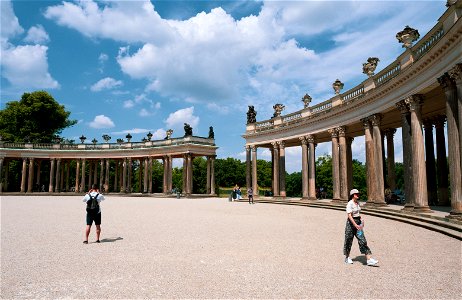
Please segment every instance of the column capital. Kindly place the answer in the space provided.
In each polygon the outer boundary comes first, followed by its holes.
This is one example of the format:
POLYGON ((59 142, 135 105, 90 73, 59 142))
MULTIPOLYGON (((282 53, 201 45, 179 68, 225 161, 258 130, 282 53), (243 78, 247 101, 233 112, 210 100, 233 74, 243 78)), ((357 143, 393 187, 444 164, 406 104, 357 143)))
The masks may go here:
POLYGON ((270 143, 272 144, 272 145, 274 149, 277 149, 278 147, 278 143, 275 141, 270 143))
POLYGON ((334 128, 330 128, 332 129, 328 129, 328 133, 330 134, 332 138, 336 138, 338 137, 338 133, 336 129, 334 128))
POLYGON ((347 143, 351 145, 354 140, 354 138, 352 137, 346 137, 346 139, 347 143))
POLYGON ((447 90, 452 89, 455 87, 454 81, 453 80, 447 72, 440 76, 442 77, 437 78, 438 82, 443 89, 443 90, 447 90))
POLYGON ((306 137, 304 136, 300 137, 299 136, 299 140, 300 140, 302 145, 306 145, 308 142, 306 137))
POLYGON ((419 94, 415 94, 410 96, 405 99, 406 104, 410 105, 409 106, 410 111, 415 111, 420 108, 423 104, 424 100, 423 96, 419 94))
POLYGON ((409 111, 409 107, 405 100, 402 100, 397 103, 396 102, 396 106, 401 113, 402 114, 407 114, 409 111))
POLYGON ((246 145, 244 146, 245 150, 250 151, 251 147, 250 145, 246 145))
POLYGON ((364 129, 368 129, 370 128, 370 124, 369 119, 368 117, 361 119, 362 124, 363 122, 363 127, 364 129))
POLYGON ((284 149, 285 147, 285 142, 283 141, 278 141, 277 143, 280 149, 284 149))
POLYGON ((312 134, 308 135, 307 134, 306 138, 309 144, 310 143, 315 143, 315 139, 314 135, 310 135, 312 134))
POLYGON ((431 129, 433 126, 434 121, 435 121, 433 117, 429 118, 425 118, 423 121, 423 125, 426 130, 429 129, 431 129))
POLYGON ((377 114, 371 115, 369 118, 371 122, 372 126, 380 126, 381 121, 382 117, 382 115, 378 113, 377 114))
POLYGON ((450 70, 449 71, 449 77, 456 82, 462 82, 462 63, 458 63, 450 70))
POLYGON ((388 138, 393 138, 393 137, 397 130, 394 128, 388 128, 382 131, 384 132, 384 133, 388 140, 388 138))
POLYGON ((251 151, 254 152, 258 151, 257 150, 257 146, 253 145, 249 146, 251 147, 251 151))
POLYGON ((346 126, 339 126, 341 127, 337 127, 336 130, 337 131, 339 136, 341 137, 345 137, 346 131, 346 126))
POLYGON ((446 121, 446 116, 442 115, 438 115, 440 116, 436 116, 434 119, 435 128, 440 128, 440 129, 444 128, 444 125, 446 121))

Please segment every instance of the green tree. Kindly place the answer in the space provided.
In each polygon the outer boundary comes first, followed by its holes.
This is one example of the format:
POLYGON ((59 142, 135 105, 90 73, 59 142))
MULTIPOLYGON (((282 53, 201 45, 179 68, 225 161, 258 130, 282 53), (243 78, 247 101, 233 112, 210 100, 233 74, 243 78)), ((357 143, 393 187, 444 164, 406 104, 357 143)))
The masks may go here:
POLYGON ((325 154, 324 156, 319 156, 316 161, 316 183, 317 187, 321 188, 322 187, 326 193, 326 198, 332 198, 333 193, 332 176, 332 159, 330 155, 325 154))
POLYGON ((37 91, 30 93, 24 93, 19 101, 13 101, 6 103, 6 108, 0 111, 0 134, 5 141, 21 142, 25 141, 49 143, 66 128, 75 125, 77 120, 69 120, 70 112, 66 111, 64 106, 59 104, 50 94, 44 91, 37 91))
POLYGON ((301 197, 302 195, 302 173, 300 172, 295 172, 291 174, 286 174, 286 195, 290 197, 301 197))

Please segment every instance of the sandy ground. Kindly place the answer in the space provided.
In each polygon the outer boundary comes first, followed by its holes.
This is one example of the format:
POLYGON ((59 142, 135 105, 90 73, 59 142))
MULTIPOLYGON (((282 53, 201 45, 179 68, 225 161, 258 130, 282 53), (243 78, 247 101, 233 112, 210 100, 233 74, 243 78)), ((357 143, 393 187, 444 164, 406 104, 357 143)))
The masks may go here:
POLYGON ((353 265, 344 265, 342 253, 346 215, 342 212, 324 209, 268 204, 254 204, 229 202, 225 199, 184 199, 108 197, 102 206, 102 243, 95 244, 94 225, 89 245, 82 244, 85 221, 85 210, 81 197, 1 196, 1 298, 8 298, 280 298, 396 298, 432 299, 439 298, 461 299, 461 242, 441 234, 406 224, 365 215, 366 223, 365 234, 374 255, 380 262, 378 267, 367 267, 355 240, 352 249, 353 265))

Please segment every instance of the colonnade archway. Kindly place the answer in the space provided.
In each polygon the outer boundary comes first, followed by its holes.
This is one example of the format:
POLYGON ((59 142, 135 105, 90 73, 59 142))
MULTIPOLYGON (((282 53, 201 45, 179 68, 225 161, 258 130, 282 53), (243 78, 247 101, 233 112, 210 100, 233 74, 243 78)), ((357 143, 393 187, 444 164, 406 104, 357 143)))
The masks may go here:
POLYGON ((401 128, 404 175, 404 184, 406 192, 404 209, 421 212, 430 211, 429 203, 433 205, 451 205, 450 217, 462 217, 461 147, 462 143, 462 47, 462 25, 461 16, 462 0, 450 6, 434 27, 414 46, 410 45, 396 60, 382 70, 346 92, 340 93, 343 84, 338 80, 332 84, 335 94, 331 99, 309 107, 309 94, 302 98, 306 104, 302 110, 282 116, 276 105, 272 119, 256 122, 253 107, 249 108, 247 125, 245 134, 247 159, 247 185, 252 186, 258 194, 257 169, 257 148, 271 149, 273 173, 272 189, 275 197, 286 197, 285 178, 286 148, 291 147, 302 147, 302 198, 310 200, 316 200, 315 154, 317 143, 332 143, 332 201, 347 201, 352 184, 352 142, 355 137, 364 136, 367 174, 367 205, 385 206, 385 186, 393 188, 396 184, 394 167, 395 163, 395 145, 394 136, 396 129, 401 128))
POLYGON ((205 157, 207 161, 206 181, 205 194, 215 195, 215 182, 214 163, 216 156, 216 146, 212 138, 190 137, 135 143, 111 144, 37 144, 0 142, 0 193, 9 192, 21 192, 25 193, 40 192, 58 193, 63 192, 71 192, 80 193, 85 192, 95 183, 104 193, 142 193, 146 194, 159 193, 168 194, 179 191, 188 196, 194 193, 193 186, 193 161, 195 157, 205 157), (176 184, 182 186, 174 186, 172 173, 175 158, 183 160, 182 179, 176 184))

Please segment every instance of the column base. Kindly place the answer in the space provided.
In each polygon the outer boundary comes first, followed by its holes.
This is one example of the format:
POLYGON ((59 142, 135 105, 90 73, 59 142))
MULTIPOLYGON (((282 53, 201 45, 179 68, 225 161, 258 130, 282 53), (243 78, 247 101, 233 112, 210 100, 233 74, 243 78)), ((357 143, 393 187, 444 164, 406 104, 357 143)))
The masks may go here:
POLYGON ((389 205, 385 202, 374 202, 374 206, 377 207, 384 207, 389 205))
POLYGON ((414 206, 414 207, 413 211, 416 212, 421 212, 428 213, 433 212, 430 208, 429 206, 414 206))
POLYGON ((334 203, 341 203, 340 199, 332 199, 331 202, 334 203))
POLYGON ((414 205, 412 204, 405 204, 404 208, 401 210, 408 211, 413 211, 414 209, 414 205))

